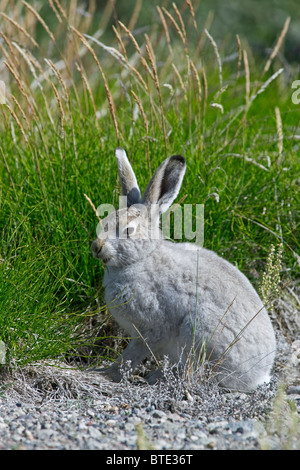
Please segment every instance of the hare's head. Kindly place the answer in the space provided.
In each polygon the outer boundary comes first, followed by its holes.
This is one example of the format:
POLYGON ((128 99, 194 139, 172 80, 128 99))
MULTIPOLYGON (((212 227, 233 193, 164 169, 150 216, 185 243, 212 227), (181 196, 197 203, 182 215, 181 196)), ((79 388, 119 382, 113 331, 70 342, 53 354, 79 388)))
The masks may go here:
POLYGON ((101 259, 103 263, 109 266, 120 266, 130 264, 146 256, 151 252, 162 237, 159 227, 160 215, 168 209, 178 194, 186 168, 184 157, 177 155, 169 157, 159 166, 147 187, 142 198, 134 172, 123 149, 117 148, 115 152, 124 200, 127 206, 111 213, 101 221, 98 235, 92 246, 92 251, 94 256, 101 259))

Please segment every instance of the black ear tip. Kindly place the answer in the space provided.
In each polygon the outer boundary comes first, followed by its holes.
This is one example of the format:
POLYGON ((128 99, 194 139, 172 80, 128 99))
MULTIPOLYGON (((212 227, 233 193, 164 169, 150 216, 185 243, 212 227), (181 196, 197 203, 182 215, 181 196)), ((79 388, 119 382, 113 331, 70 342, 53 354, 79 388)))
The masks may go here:
POLYGON ((186 161, 184 157, 180 155, 173 155, 171 158, 171 160, 176 162, 177 163, 182 165, 183 167, 186 163, 186 161))

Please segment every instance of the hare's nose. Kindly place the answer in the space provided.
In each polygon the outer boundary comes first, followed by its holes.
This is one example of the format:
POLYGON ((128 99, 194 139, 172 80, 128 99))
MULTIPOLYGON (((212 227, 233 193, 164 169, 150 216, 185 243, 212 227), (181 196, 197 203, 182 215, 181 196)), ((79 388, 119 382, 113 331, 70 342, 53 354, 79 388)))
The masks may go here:
POLYGON ((104 240, 98 238, 94 240, 91 246, 91 250, 94 257, 98 258, 104 245, 104 240))

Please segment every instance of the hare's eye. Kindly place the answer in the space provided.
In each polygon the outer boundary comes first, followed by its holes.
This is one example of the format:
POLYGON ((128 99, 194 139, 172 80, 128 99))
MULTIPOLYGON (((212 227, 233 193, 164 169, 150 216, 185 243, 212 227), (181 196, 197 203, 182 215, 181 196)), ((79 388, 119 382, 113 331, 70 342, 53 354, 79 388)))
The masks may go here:
POLYGON ((135 229, 134 227, 126 227, 124 230, 125 235, 128 237, 129 237, 134 233, 135 229))
POLYGON ((108 224, 106 223, 103 228, 104 233, 105 232, 108 232, 108 224))

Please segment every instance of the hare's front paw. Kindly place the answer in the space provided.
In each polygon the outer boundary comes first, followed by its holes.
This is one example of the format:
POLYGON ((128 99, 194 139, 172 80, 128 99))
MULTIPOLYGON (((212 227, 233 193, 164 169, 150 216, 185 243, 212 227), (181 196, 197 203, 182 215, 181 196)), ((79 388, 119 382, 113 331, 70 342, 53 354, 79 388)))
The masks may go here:
POLYGON ((113 365, 114 366, 112 366, 105 368, 94 368, 88 369, 88 372, 96 372, 108 378, 114 382, 119 382, 122 380, 122 376, 118 368, 113 365))

